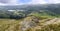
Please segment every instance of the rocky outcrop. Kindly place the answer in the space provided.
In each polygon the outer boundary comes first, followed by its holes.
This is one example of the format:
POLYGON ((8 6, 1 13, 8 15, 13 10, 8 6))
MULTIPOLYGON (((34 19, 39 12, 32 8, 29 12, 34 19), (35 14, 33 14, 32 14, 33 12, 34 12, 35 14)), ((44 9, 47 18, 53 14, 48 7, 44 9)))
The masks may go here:
POLYGON ((39 24, 39 19, 35 17, 26 17, 28 18, 24 19, 25 20, 20 23, 21 27, 21 30, 24 31, 28 29, 29 28, 31 28, 37 26, 38 22, 39 24))

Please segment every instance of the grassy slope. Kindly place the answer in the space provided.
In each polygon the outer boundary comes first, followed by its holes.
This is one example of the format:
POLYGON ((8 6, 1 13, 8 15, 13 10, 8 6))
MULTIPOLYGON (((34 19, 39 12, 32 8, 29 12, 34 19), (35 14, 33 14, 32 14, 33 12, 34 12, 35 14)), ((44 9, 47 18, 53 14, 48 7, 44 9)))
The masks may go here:
MULTIPOLYGON (((18 24, 22 21, 19 20, 15 21, 17 20, 11 19, 13 20, 9 19, 0 19, 0 31, 21 31, 20 28, 20 24, 18 24)), ((55 22, 57 23, 53 22, 52 24, 48 25, 44 25, 46 21, 47 22, 49 20, 49 21, 53 19, 45 19, 44 20, 40 20, 42 21, 36 25, 38 26, 31 28, 27 29, 26 31, 60 31, 60 23, 59 23, 55 22)), ((26 19, 27 19, 27 18, 26 17, 26 19)), ((56 19, 56 21, 57 21, 57 20, 56 19)), ((59 21, 60 21, 60 20, 59 19, 59 21)))
POLYGON ((16 26, 19 27, 17 25, 19 24, 20 20, 8 19, 0 19, 0 31, 9 31, 13 30, 11 31, 17 30, 16 26))
MULTIPOLYGON (((60 31, 60 27, 59 29, 60 26, 60 23, 56 22, 59 21, 60 21, 59 18, 54 20, 52 20, 56 17, 50 16, 46 15, 48 14, 44 15, 37 13, 34 14, 33 12, 32 14, 29 14, 34 16, 40 19, 39 20, 40 22, 36 25, 38 26, 32 27, 27 29, 26 31, 60 31), (45 25, 43 24, 46 24, 46 22, 52 22, 50 21, 55 21, 51 24, 45 25)), ((24 18, 23 20, 19 20, 11 19, 0 19, 0 31, 21 31, 20 27, 21 29, 21 27, 20 23, 23 22, 24 18)), ((30 20, 30 19, 34 18, 30 16, 29 15, 28 18, 26 16, 25 20, 31 21, 30 20)))

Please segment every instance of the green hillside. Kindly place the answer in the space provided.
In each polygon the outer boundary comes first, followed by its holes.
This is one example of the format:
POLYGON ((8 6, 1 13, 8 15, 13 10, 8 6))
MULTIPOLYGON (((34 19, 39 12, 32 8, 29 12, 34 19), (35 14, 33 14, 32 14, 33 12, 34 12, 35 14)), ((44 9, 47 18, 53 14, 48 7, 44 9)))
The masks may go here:
POLYGON ((0 31, 60 31, 60 4, 45 4, 47 5, 41 4, 37 4, 39 5, 23 5, 9 6, 0 6, 0 31))

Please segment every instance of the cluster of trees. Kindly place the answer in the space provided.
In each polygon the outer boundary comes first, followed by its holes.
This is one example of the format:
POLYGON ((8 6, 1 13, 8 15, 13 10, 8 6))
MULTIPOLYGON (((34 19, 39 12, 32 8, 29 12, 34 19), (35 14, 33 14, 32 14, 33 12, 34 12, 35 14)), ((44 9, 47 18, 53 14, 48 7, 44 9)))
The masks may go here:
POLYGON ((3 11, 5 10, 0 10, 0 18, 8 18, 13 19, 17 19, 26 18, 24 17, 28 16, 33 13, 33 14, 38 13, 37 15, 42 16, 54 16, 58 17, 59 16, 55 13, 48 10, 36 10, 33 8, 30 9, 26 11, 17 11, 19 10, 11 11, 5 11, 7 10, 3 11))
POLYGON ((21 11, 5 11, 1 10, 3 11, 0 10, 0 18, 6 18, 15 19, 19 19, 25 17, 25 13, 21 11))

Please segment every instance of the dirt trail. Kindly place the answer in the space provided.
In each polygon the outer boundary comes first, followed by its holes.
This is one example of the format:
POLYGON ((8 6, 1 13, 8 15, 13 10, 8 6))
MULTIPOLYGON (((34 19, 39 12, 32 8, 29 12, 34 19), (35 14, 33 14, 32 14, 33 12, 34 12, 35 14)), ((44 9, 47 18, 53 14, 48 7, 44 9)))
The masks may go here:
MULTIPOLYGON (((29 21, 23 21, 22 24, 22 29, 21 30, 25 31, 25 30, 29 28, 30 27, 38 25, 32 22, 33 21, 27 22, 29 21)), ((52 19, 43 23, 42 25, 45 26, 45 25, 56 24, 60 23, 60 18, 55 18, 53 19, 52 19)))
POLYGON ((51 20, 44 23, 43 25, 47 25, 56 23, 60 22, 60 18, 55 18, 51 20))

